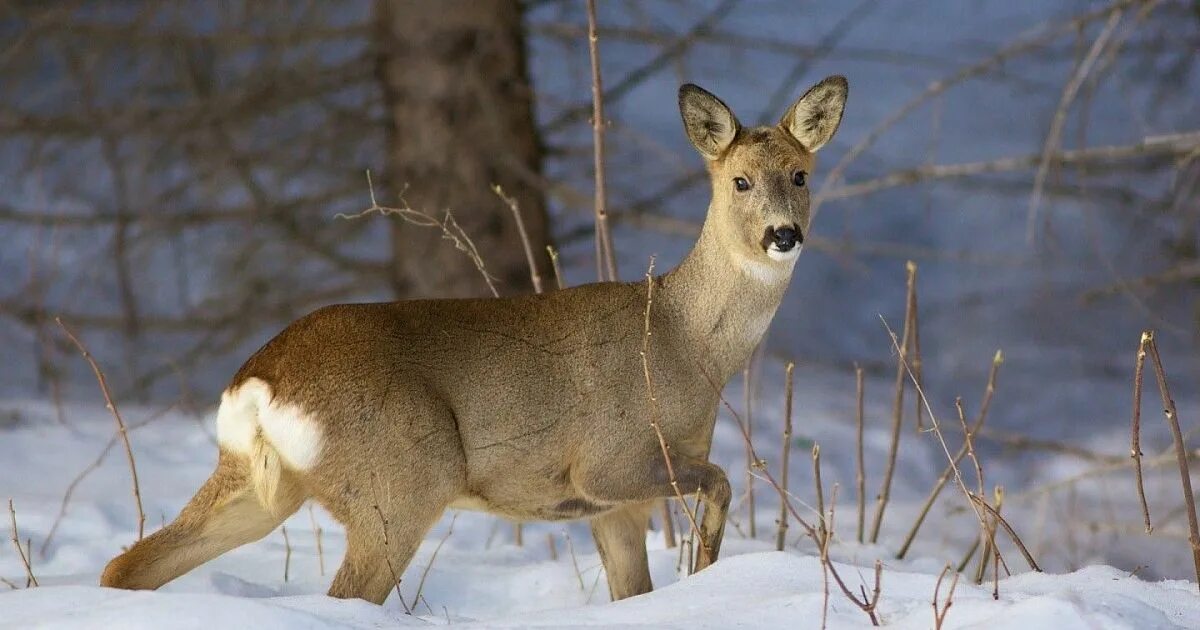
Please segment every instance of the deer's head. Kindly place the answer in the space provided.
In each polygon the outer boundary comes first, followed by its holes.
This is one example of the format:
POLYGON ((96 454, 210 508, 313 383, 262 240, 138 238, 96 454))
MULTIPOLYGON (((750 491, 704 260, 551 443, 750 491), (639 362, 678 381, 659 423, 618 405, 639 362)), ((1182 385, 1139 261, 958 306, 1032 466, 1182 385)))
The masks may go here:
POLYGON ((686 132, 691 142, 706 160, 711 179, 713 200, 706 223, 720 240, 720 246, 753 268, 769 268, 793 263, 801 248, 810 224, 810 195, 808 180, 814 164, 814 153, 827 143, 839 126, 849 86, 843 76, 831 76, 816 84, 789 108, 777 125, 743 128, 733 112, 716 96, 692 84, 681 86, 679 93, 679 104, 686 132))

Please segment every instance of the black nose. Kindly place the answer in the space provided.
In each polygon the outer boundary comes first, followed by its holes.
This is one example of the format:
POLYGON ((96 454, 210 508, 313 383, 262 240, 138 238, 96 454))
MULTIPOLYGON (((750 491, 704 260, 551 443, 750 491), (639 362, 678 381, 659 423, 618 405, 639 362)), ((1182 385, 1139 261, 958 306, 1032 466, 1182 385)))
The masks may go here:
POLYGON ((772 241, 779 251, 787 252, 794 248, 796 245, 803 242, 802 234, 794 227, 782 227, 774 230, 772 234, 772 241))

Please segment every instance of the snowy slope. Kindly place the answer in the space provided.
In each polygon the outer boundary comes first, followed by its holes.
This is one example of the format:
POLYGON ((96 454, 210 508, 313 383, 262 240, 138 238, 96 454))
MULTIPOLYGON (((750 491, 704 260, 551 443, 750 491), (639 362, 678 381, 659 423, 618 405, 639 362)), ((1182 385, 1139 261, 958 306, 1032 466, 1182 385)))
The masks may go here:
MULTIPOLYGON (((544 600, 548 610, 472 620, 439 614, 408 616, 392 607, 378 607, 358 600, 344 601, 316 595, 242 597, 223 594, 218 587, 206 593, 127 593, 90 587, 64 586, 18 591, 0 596, 4 624, 20 627, 210 628, 219 626, 267 628, 374 628, 449 623, 459 627, 631 627, 668 628, 817 627, 822 613, 821 569, 817 559, 784 552, 758 552, 730 557, 704 572, 642 596, 620 602, 580 606, 567 600, 544 600)), ((1193 628, 1200 617, 1200 603, 1192 584, 1178 582, 1151 584, 1106 567, 1097 566, 1064 576, 1028 575, 1003 580, 1001 601, 992 601, 989 588, 959 586, 946 620, 946 628, 976 627, 998 629, 1056 628, 1060 630, 1100 628, 1193 628)), ((933 614, 930 599, 936 577, 927 574, 888 571, 878 614, 883 625, 896 628, 930 628, 933 614)), ((872 627, 866 616, 835 593, 831 595, 828 628, 872 627)), ((515 582, 528 575, 517 568, 506 576, 515 582)))
MULTIPOLYGON (((310 512, 304 508, 286 523, 292 552, 285 583, 285 542, 281 532, 223 556, 153 593, 129 593, 93 587, 105 562, 136 537, 136 524, 127 465, 119 446, 81 483, 45 555, 40 552, 68 483, 96 457, 112 434, 112 420, 101 407, 68 407, 69 428, 56 425, 52 408, 45 403, 15 402, 2 405, 5 425, 0 434, 0 497, 13 497, 21 538, 31 538, 38 588, 0 591, 0 627, 345 627, 366 628, 448 623, 477 627, 573 626, 624 627, 818 627, 823 603, 823 572, 812 545, 795 533, 785 553, 773 552, 775 501, 765 485, 758 485, 758 540, 745 538, 745 508, 736 503, 721 562, 698 576, 680 577, 677 551, 665 549, 659 533, 649 533, 655 593, 614 604, 609 602, 598 558, 583 524, 526 524, 523 548, 513 545, 510 527, 486 515, 466 512, 445 518, 431 533, 402 579, 401 593, 420 619, 405 615, 395 595, 381 608, 359 601, 336 601, 323 596, 345 546, 340 527, 319 509, 313 512, 323 530, 324 576, 320 570, 310 512)), ((957 560, 975 532, 961 512, 961 497, 948 494, 931 517, 912 558, 898 562, 891 557, 919 499, 937 471, 930 444, 908 444, 899 461, 894 503, 878 546, 853 543, 851 476, 852 426, 841 418, 840 402, 820 393, 832 389, 819 374, 805 374, 798 397, 805 401, 798 432, 822 442, 828 482, 840 481, 838 543, 831 553, 851 588, 870 583, 875 558, 884 560, 879 616, 885 625, 902 628, 931 628, 933 588, 944 562, 957 560)), ((958 585, 946 627, 1185 628, 1200 624, 1200 598, 1192 581, 1147 582, 1127 570, 1093 565, 1067 574, 1018 574, 1000 581, 1000 601, 991 601, 991 586, 958 585)), ((131 432, 150 531, 175 514, 211 470, 216 454, 210 436, 212 418, 127 407, 124 414, 132 426, 154 418, 131 432)), ((714 458, 728 469, 736 487, 743 478, 741 442, 725 417, 718 426, 714 458)), ((1186 569, 1185 546, 1170 539, 1155 548, 1123 547, 1133 560, 1159 568, 1173 558, 1186 569)), ((828 614, 830 628, 869 626, 867 616, 832 587, 828 614)), ((25 573, 11 544, 0 545, 0 577, 23 587, 25 573)), ((1050 570, 1062 570, 1073 563, 1055 556, 1057 526, 1051 525, 1035 551, 1050 570)), ((812 496, 811 481, 799 449, 793 459, 792 490, 804 500, 812 496)), ((1082 562, 1101 560, 1118 551, 1076 535, 1082 562)), ((887 444, 881 422, 869 429, 866 449, 872 462, 880 460, 887 444)), ((1015 502, 1011 516, 1032 540, 1031 512, 1015 502)), ((1013 572, 1026 570, 1018 554, 1003 546, 1013 572)), ((868 468, 871 487, 879 482, 875 465, 868 468)), ((763 406, 760 431, 773 409, 763 406)), ((760 447, 777 441, 767 434, 760 447)))

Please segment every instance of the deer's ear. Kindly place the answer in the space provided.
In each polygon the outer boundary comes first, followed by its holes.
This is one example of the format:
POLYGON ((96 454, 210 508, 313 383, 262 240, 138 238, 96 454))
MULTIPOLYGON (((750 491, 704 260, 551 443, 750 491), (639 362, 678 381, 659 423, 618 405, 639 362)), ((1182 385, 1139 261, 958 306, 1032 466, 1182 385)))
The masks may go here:
POLYGON ((841 121, 848 92, 848 83, 844 76, 829 76, 808 90, 787 112, 779 123, 810 152, 816 152, 834 135, 841 121))
POLYGON ((679 107, 687 136, 696 149, 707 159, 714 160, 720 157, 731 145, 739 129, 740 125, 732 111, 716 96, 693 84, 684 84, 679 91, 679 107))

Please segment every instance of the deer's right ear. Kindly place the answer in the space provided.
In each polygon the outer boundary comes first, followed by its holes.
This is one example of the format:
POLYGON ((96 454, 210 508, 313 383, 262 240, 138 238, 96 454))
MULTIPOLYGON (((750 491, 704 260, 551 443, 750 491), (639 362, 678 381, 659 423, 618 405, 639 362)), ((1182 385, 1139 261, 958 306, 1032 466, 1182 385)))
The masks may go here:
POLYGON ((684 84, 679 91, 679 104, 682 118, 687 136, 696 149, 707 159, 714 160, 720 157, 731 145, 740 127, 739 123, 731 110, 716 96, 693 84, 684 84))

